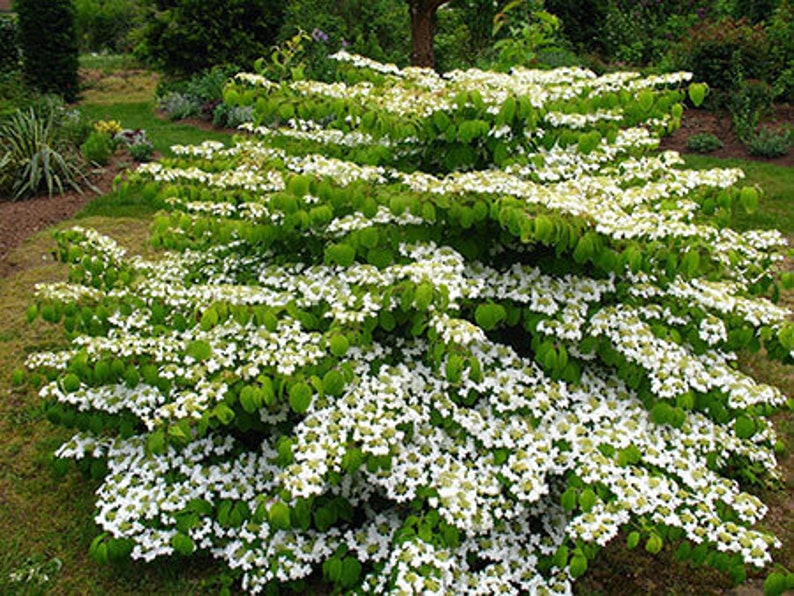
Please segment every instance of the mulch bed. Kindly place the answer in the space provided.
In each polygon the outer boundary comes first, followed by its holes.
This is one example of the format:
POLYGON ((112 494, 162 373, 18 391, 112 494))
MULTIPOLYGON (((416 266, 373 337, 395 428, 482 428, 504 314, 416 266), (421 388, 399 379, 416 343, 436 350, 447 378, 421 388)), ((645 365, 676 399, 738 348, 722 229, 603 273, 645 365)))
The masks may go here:
POLYGON ((132 163, 128 155, 120 153, 112 159, 108 166, 96 169, 89 174, 89 180, 94 189, 84 188, 82 193, 72 189, 62 194, 50 196, 45 195, 22 201, 12 201, 6 198, 0 198, 0 277, 8 276, 15 268, 15 264, 8 258, 13 249, 29 237, 59 222, 73 218, 80 210, 95 198, 111 191, 113 181, 118 174, 126 170, 132 163))
MULTIPOLYGON (((672 135, 662 138, 660 148, 664 150, 675 150, 682 154, 693 153, 686 148, 687 139, 692 135, 700 133, 709 133, 713 134, 722 141, 724 147, 704 155, 720 158, 732 158, 755 161, 760 161, 780 166, 794 166, 794 147, 785 156, 772 159, 751 156, 736 135, 732 123, 731 117, 727 114, 720 114, 689 108, 684 113, 682 120, 681 128, 672 135)), ((773 112, 767 117, 766 122, 775 126, 788 126, 794 128, 794 106, 788 105, 775 106, 773 112)))

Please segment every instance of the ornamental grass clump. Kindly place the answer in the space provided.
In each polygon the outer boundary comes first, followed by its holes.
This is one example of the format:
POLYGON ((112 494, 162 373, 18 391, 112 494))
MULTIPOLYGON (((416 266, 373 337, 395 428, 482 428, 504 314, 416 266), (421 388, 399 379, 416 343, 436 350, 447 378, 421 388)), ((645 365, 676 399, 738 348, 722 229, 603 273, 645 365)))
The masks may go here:
POLYGON ((58 105, 45 103, 40 106, 18 109, 0 124, 0 194, 8 196, 15 200, 27 199, 39 193, 47 192, 49 196, 62 193, 69 188, 82 192, 80 184, 88 184, 84 171, 84 165, 78 151, 68 137, 74 129, 68 121, 69 115, 63 112, 58 105))
POLYGON ((340 52, 339 82, 271 82, 259 74, 240 75, 226 93, 227 104, 255 106, 251 133, 229 146, 214 142, 173 148, 175 157, 139 167, 127 183, 171 206, 154 221, 151 237, 159 258, 130 256, 110 238, 80 227, 58 234, 59 257, 72 265, 68 282, 42 286, 28 316, 62 324, 71 343, 67 349, 30 355, 27 364, 51 420, 78 430, 55 454, 90 469, 99 479, 96 520, 102 531, 90 548, 98 561, 205 553, 225 562, 248 592, 286 584, 297 590, 314 573, 339 590, 451 593, 570 591, 602 547, 624 532, 629 544, 654 553, 674 547, 681 558, 711 565, 741 582, 747 566, 767 566, 778 539, 758 527, 767 507, 744 488, 751 477, 774 479, 776 435, 768 416, 787 402, 784 394, 736 370, 736 351, 765 349, 770 357, 791 362, 794 331, 786 310, 774 303, 785 240, 777 231, 737 232, 725 226, 731 210, 756 207, 759 196, 736 169, 686 170, 677 153, 656 153, 657 135, 678 125, 687 75, 594 74, 585 70, 437 73, 392 67, 340 52))

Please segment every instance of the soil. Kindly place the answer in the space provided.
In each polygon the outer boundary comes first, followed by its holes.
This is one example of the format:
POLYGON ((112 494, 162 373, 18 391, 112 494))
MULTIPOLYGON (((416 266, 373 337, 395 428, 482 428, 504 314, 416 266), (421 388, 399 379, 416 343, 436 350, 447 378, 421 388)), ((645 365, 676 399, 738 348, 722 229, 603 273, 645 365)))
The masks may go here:
POLYGON ((84 187, 81 192, 71 189, 62 194, 50 196, 44 195, 21 201, 13 201, 5 197, 0 197, 0 277, 4 277, 16 269, 16 265, 10 258, 11 251, 25 240, 38 232, 59 222, 73 218, 81 209, 95 198, 111 191, 114 177, 130 168, 132 162, 127 154, 118 153, 106 167, 95 169, 89 172, 88 179, 93 188, 84 187))

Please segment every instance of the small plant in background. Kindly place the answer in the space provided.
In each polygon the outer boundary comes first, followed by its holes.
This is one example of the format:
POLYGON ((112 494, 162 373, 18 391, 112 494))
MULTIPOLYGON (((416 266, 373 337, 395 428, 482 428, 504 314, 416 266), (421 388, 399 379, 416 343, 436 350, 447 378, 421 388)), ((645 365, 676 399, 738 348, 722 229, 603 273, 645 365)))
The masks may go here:
POLYGON ((765 81, 755 80, 742 80, 741 71, 737 75, 737 82, 735 90, 730 93, 728 100, 728 108, 731 115, 735 132, 738 138, 745 144, 755 135, 759 124, 763 117, 769 113, 772 105, 772 89, 765 81))
POLYGON ((253 106, 231 106, 225 103, 220 103, 215 109, 213 115, 213 125, 225 128, 236 128, 243 124, 253 120, 253 106))
POLYGON ((170 120, 179 120, 197 116, 200 112, 200 105, 186 94, 177 92, 170 92, 159 100, 159 109, 163 111, 170 120))
POLYGON ((146 162, 150 161, 154 152, 154 145, 149 141, 144 141, 129 146, 128 149, 131 156, 136 162, 146 162))
POLYGON ((106 132, 101 132, 94 130, 80 147, 81 152, 86 161, 101 166, 107 165, 115 150, 115 144, 113 136, 106 132))
POLYGON ((31 594, 44 593, 44 589, 51 583, 54 577, 61 569, 63 565, 62 561, 56 557, 48 558, 43 555, 35 555, 26 559, 22 564, 9 574, 0 587, 8 588, 10 593, 18 593, 31 594))
POLYGON ((745 143, 749 153, 754 156, 768 158, 780 157, 787 154, 791 147, 794 135, 790 127, 780 128, 776 128, 769 126, 762 126, 748 137, 745 143))
POLYGON ((74 146, 64 135, 60 125, 63 113, 58 106, 49 104, 16 111, 0 128, 0 191, 16 200, 27 198, 45 190, 51 196, 55 193, 62 193, 68 186, 80 191, 80 182, 87 182, 82 168, 83 164, 79 153, 74 146))
POLYGON ((537 62, 540 51, 556 48, 558 40, 559 22, 557 17, 543 10, 543 3, 535 0, 512 0, 494 19, 494 37, 498 36, 503 30, 507 36, 495 42, 494 49, 498 54, 496 69, 506 71, 516 65, 526 66, 537 62))
POLYGON ((113 137, 117 135, 122 132, 123 128, 121 124, 115 120, 106 121, 104 120, 100 120, 95 122, 93 126, 94 130, 99 133, 105 133, 113 137))
POLYGON ((275 81, 296 80, 303 80, 305 76, 305 65, 300 58, 304 52, 304 43, 313 39, 304 31, 300 29, 297 33, 280 45, 273 48, 269 61, 259 60, 255 63, 255 70, 275 81))
POLYGON ((722 141, 712 133, 697 133, 688 137, 686 144, 688 150, 700 153, 707 153, 712 152, 723 147, 722 141))
POLYGON ((132 158, 138 162, 145 162, 150 161, 155 149, 153 144, 147 136, 145 131, 141 129, 129 130, 131 129, 124 129, 116 135, 116 140, 124 144, 127 148, 132 158))

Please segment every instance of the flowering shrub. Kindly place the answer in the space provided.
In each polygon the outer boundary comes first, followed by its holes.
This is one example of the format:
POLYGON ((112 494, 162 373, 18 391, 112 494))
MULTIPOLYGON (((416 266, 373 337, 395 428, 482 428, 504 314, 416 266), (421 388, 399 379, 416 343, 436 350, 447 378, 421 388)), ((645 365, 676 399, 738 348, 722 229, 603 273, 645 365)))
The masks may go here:
MULTIPOLYGON (((629 549, 641 543, 651 554, 675 544, 680 557, 715 566, 741 581, 746 565, 767 565, 778 539, 755 527, 767 508, 738 483, 750 477, 775 477, 775 433, 767 417, 787 399, 735 369, 736 350, 765 348, 771 357, 791 361, 794 327, 772 301, 785 242, 778 232, 737 232, 722 226, 730 209, 755 207, 759 196, 736 169, 684 170, 676 153, 655 153, 656 134, 677 125, 686 74, 644 79, 632 72, 594 76, 585 70, 436 73, 384 65, 341 52, 343 83, 269 82, 258 74, 240 75, 226 101, 254 107, 253 133, 230 147, 214 142, 174 149, 176 157, 140 167, 129 182, 173 206, 153 223, 152 242, 165 250, 157 260, 128 255, 112 239, 79 227, 59 234, 59 256, 72 265, 68 282, 42 286, 28 316, 62 323, 72 344, 66 350, 34 354, 27 360, 51 419, 80 431, 56 451, 101 476, 96 520, 103 530, 90 549, 97 560, 206 552, 226 562, 250 592, 305 579, 316 571, 340 590, 459 593, 569 591, 601 547, 625 530, 629 549)), ((691 86, 692 99, 702 100, 703 87, 691 86)))

